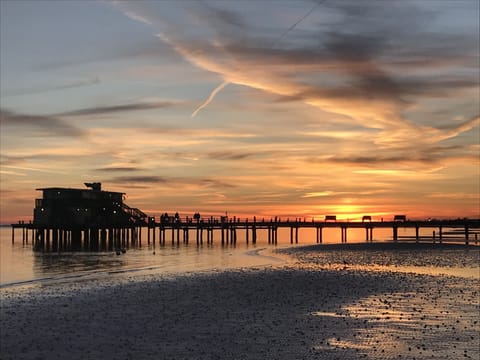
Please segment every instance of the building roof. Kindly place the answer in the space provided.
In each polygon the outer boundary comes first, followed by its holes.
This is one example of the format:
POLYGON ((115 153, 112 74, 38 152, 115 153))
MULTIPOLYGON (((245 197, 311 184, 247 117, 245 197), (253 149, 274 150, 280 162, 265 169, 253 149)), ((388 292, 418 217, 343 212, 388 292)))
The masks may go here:
POLYGON ((127 194, 123 192, 119 192, 100 190, 84 189, 70 188, 52 187, 48 187, 46 188, 38 188, 35 190, 40 191, 48 190, 55 191, 69 191, 96 192, 110 193, 121 194, 127 194))

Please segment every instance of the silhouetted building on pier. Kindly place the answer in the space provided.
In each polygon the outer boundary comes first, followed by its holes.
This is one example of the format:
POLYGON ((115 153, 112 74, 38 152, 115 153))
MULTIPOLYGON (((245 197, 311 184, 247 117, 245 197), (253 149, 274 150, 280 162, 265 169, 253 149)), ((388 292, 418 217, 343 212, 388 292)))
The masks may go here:
POLYGON ((101 190, 101 183, 84 183, 90 189, 79 189, 54 187, 36 189, 43 192, 43 198, 36 199, 35 203, 33 224, 37 227, 52 228, 75 228, 94 227, 129 226, 142 226, 147 224, 148 219, 147 215, 138 209, 130 207, 123 202, 124 193, 101 190))
POLYGON ((316 243, 322 243, 324 229, 341 229, 341 243, 347 243, 347 234, 350 229, 365 229, 365 242, 372 242, 374 229, 391 228, 393 243, 400 240, 419 242, 427 238, 419 230, 435 228, 430 239, 436 242, 463 240, 468 245, 472 234, 477 244, 480 225, 480 219, 428 220, 410 220, 404 215, 396 215, 387 221, 374 220, 370 215, 364 215, 361 221, 338 220, 336 215, 326 215, 324 220, 282 220, 277 217, 265 220, 229 218, 202 218, 198 212, 191 218, 181 219, 180 215, 170 216, 165 212, 157 223, 154 216, 149 217, 138 209, 130 207, 123 202, 125 194, 121 192, 103 191, 100 183, 84 183, 89 189, 78 189, 54 187, 36 189, 43 192, 43 198, 35 200, 34 217, 33 222, 20 222, 12 225, 12 244, 14 240, 15 229, 22 229, 22 241, 28 243, 30 229, 35 251, 115 250, 120 255, 130 246, 137 244, 141 245, 142 228, 147 227, 147 244, 152 239, 155 247, 157 230, 159 243, 164 246, 166 242, 166 231, 171 233, 171 243, 179 245, 182 233, 184 243, 188 245, 190 232, 195 231, 197 245, 202 245, 204 230, 207 234, 207 244, 213 244, 214 230, 220 233, 221 244, 236 244, 238 228, 244 232, 246 243, 256 244, 258 231, 266 231, 269 244, 277 244, 278 228, 290 229, 290 243, 299 243, 299 229, 308 228, 316 230, 316 243), (398 233, 400 228, 407 229, 414 229, 415 235, 406 236, 398 233))

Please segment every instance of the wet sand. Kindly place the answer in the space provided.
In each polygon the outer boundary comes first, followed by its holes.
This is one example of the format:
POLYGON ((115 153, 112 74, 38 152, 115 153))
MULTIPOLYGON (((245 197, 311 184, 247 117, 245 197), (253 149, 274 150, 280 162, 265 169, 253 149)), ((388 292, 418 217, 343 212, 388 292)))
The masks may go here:
POLYGON ((21 291, 1 290, 0 345, 2 359, 282 359, 433 359, 479 359, 479 278, 422 275, 409 273, 350 269, 348 265, 327 269, 317 267, 315 252, 324 253, 312 248, 296 251, 294 263, 276 268, 255 268, 184 275, 167 278, 156 275, 106 279, 76 283, 57 283, 21 291))

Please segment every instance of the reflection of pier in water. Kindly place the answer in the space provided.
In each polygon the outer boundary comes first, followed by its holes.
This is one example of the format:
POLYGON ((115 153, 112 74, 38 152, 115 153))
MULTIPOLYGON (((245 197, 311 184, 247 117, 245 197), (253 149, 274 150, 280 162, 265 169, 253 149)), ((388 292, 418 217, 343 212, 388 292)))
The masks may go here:
POLYGON ((146 223, 126 226, 57 227, 43 227, 28 223, 12 224, 12 243, 15 238, 15 230, 21 229, 23 243, 32 242, 34 250, 58 252, 67 251, 110 251, 142 246, 142 240, 150 244, 163 246, 169 243, 173 245, 194 243, 198 245, 213 244, 214 239, 224 245, 237 244, 237 235, 241 230, 244 242, 256 244, 259 231, 266 232, 268 244, 278 244, 278 229, 289 229, 291 244, 299 244, 299 229, 315 229, 315 243, 323 243, 323 229, 341 229, 340 243, 347 243, 349 229, 363 229, 365 233, 365 242, 373 242, 375 229, 391 229, 391 241, 435 242, 478 243, 478 235, 480 231, 480 220, 461 219, 455 220, 411 221, 335 221, 295 220, 275 218, 265 220, 232 218, 232 219, 210 217, 205 219, 181 218, 160 218, 159 223, 151 216, 146 223), (398 236, 401 228, 415 230, 415 236, 398 236), (433 229, 431 236, 420 236, 421 229, 433 229), (146 239, 142 239, 142 229, 146 229, 146 239))

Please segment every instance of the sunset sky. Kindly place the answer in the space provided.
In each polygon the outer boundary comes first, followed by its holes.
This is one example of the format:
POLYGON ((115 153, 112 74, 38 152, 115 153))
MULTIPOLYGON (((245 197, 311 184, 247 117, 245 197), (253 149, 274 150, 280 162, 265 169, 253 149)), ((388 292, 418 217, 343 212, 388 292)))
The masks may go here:
POLYGON ((411 218, 444 217, 480 217, 479 2, 458 0, 376 1, 365 0, 263 1, 1 1, 0 26, 1 194, 0 223, 32 219, 34 200, 42 195, 36 188, 57 186, 83 188, 83 182, 100 181, 104 190, 126 192, 126 203, 153 215, 168 212, 218 214, 321 218, 328 213, 349 220, 365 214, 388 219, 393 214, 406 214, 411 218))

